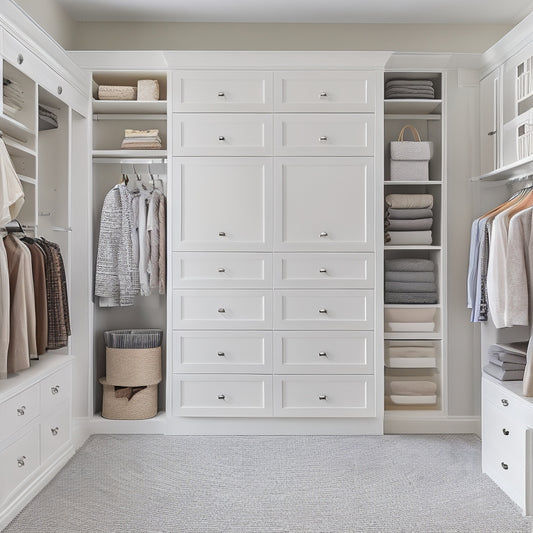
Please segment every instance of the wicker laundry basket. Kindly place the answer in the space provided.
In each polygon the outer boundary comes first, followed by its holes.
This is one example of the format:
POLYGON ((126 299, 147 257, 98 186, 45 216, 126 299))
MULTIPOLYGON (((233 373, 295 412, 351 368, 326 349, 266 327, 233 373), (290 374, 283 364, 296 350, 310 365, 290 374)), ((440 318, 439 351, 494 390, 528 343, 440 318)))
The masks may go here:
POLYGON ((153 385, 158 383, 162 380, 161 367, 161 347, 153 348, 141 348, 133 349, 111 348, 106 348, 106 375, 108 383, 118 386, 136 386, 153 385))
POLYGON ((158 388, 157 384, 148 386, 136 393, 129 399, 126 397, 116 397, 115 390, 115 385, 109 384, 105 377, 99 379, 103 387, 102 417, 115 420, 139 420, 151 418, 157 415, 158 409, 158 388))
POLYGON ((98 99, 103 100, 115 100, 119 101, 124 100, 136 100, 137 96, 137 87, 123 86, 110 86, 100 85, 98 88, 98 99))

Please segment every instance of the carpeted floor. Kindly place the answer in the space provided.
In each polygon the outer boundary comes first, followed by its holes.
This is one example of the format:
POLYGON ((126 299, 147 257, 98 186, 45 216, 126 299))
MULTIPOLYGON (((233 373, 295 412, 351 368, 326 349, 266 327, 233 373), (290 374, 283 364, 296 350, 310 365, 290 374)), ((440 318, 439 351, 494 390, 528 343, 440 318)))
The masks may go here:
POLYGON ((6 529, 6 533, 155 532, 404 532, 516 533, 532 531, 532 521, 521 516, 520 511, 492 481, 481 473, 480 440, 473 435, 356 437, 222 437, 92 436, 58 475, 6 529))

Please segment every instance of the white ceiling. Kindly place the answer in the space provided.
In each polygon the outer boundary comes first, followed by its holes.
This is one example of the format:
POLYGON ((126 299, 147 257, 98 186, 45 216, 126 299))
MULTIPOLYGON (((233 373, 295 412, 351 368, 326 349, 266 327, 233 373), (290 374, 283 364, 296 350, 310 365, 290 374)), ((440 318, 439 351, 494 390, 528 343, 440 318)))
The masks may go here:
POLYGON ((533 0, 57 0, 75 21, 113 21, 200 22, 282 22, 335 23, 339 22, 358 23, 463 23, 467 24, 500 23, 513 24, 519 22, 533 10, 533 0))

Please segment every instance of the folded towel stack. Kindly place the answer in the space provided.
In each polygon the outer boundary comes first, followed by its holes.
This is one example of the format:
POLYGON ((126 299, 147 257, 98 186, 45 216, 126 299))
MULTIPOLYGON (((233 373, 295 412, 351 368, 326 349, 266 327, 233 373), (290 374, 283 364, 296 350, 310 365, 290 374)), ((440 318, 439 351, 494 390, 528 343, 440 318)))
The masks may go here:
POLYGON ((385 365, 389 368, 434 368, 436 365, 437 351, 435 344, 430 341, 413 341, 387 341, 385 348, 385 365))
POLYGON ((387 81, 385 85, 385 99, 434 99, 435 97, 433 81, 429 80, 415 79, 397 79, 387 81))
POLYGON ((57 116, 54 112, 47 108, 41 105, 38 106, 39 120, 39 130, 58 128, 57 116))
MULTIPOLYGON (((389 308, 385 310, 385 325, 386 331, 417 332, 431 332, 435 330, 435 322, 436 308, 389 308)), ((435 283, 427 283, 414 281, 408 282, 385 281, 385 292, 409 292, 413 288, 413 292, 419 292, 423 289, 436 289, 435 283)), ((390 272, 391 277, 396 277, 396 274, 407 274, 403 272, 390 272)), ((435 274, 432 272, 426 272, 421 274, 435 274)))
POLYGON ((435 273, 435 266, 432 260, 417 258, 401 258, 397 259, 385 259, 385 303, 390 304, 433 304, 438 303, 438 294, 435 273))
POLYGON ((137 149, 142 150, 160 150, 162 147, 162 143, 158 129, 144 130, 125 129, 125 136, 122 142, 121 148, 133 150, 137 149))
POLYGON ((392 378, 388 385, 388 390, 390 397, 392 403, 401 405, 416 404, 435 404, 437 400, 437 385, 434 381, 424 380, 400 380, 392 378))
POLYGON ((489 360, 489 364, 484 367, 484 372, 501 381, 511 381, 523 379, 526 363, 527 343, 514 343, 512 344, 499 344, 491 345, 488 350, 489 360))
POLYGON ((385 197, 385 243, 392 245, 432 245, 432 236, 433 214, 432 210, 433 204, 433 196, 430 194, 390 194, 385 197))
POLYGON ((14 115, 24 107, 24 92, 21 85, 14 80, 3 76, 3 102, 4 112, 10 115, 14 115))

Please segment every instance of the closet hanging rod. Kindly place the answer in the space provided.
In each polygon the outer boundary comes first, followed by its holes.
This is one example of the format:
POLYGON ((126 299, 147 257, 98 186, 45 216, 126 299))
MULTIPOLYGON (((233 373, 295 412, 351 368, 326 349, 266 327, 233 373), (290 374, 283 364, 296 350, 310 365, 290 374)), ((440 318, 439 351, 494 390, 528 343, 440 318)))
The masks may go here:
POLYGON ((110 120, 167 120, 167 114, 137 114, 133 113, 129 114, 105 114, 97 113, 93 115, 93 121, 110 120))

